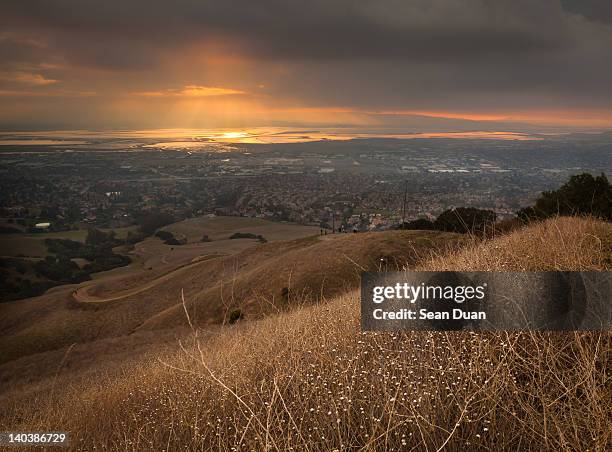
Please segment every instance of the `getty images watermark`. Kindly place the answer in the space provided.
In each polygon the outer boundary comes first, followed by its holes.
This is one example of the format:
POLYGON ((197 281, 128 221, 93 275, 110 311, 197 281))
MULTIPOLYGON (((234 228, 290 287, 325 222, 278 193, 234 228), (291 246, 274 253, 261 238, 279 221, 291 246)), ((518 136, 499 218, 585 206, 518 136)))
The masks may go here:
POLYGON ((608 272, 387 272, 387 273, 362 273, 361 294, 361 324, 363 330, 395 331, 404 330, 610 330, 612 325, 612 273, 608 272))

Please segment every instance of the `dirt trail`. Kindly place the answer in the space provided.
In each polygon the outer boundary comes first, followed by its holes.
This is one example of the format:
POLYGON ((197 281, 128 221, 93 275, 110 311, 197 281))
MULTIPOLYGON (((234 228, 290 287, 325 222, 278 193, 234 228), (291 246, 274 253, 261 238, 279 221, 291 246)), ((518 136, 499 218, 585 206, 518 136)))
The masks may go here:
POLYGON ((171 279, 179 273, 190 269, 204 262, 221 257, 227 256, 227 254, 220 254, 209 255, 203 256, 193 262, 183 265, 144 284, 127 290, 115 295, 104 297, 100 297, 92 294, 91 291, 101 283, 105 281, 99 281, 98 284, 94 283, 78 288, 72 292, 72 296, 75 301, 83 303, 101 303, 115 301, 139 294, 171 279))

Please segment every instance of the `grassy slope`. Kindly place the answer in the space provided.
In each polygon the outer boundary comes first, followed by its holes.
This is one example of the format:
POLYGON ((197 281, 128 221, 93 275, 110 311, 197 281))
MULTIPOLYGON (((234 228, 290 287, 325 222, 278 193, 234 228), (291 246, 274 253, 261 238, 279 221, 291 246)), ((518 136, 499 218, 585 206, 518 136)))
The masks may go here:
MULTIPOLYGON (((249 250, 241 254, 246 260, 227 264, 225 276, 220 283, 207 285, 187 296, 187 307, 193 320, 199 323, 215 323, 226 318, 231 310, 238 308, 249 318, 259 317, 302 302, 328 298, 358 287, 360 273, 367 270, 372 271, 383 269, 396 270, 405 265, 412 265, 431 253, 448 247, 463 239, 458 235, 429 231, 391 231, 384 233, 351 234, 329 237, 325 239, 313 238, 278 244, 268 244, 256 250, 249 250), (285 297, 282 290, 286 288, 288 292, 285 297)), ((146 329, 163 327, 170 324, 185 324, 184 305, 178 303, 144 322, 140 328, 146 329)))
MULTIPOLYGON (((398 261, 415 262, 421 255, 446 246, 459 239, 456 235, 431 232, 397 232, 346 235, 328 240, 320 240, 316 237, 284 242, 269 243, 251 248, 235 255, 205 261, 197 264, 156 286, 130 297, 106 303, 77 303, 71 297, 71 289, 55 290, 40 297, 0 304, 0 330, 3 336, 0 342, 0 363, 23 356, 85 342, 129 334, 135 331, 166 328, 186 325, 180 296, 182 290, 191 302, 190 313, 201 324, 214 325, 222 322, 231 309, 241 305, 248 317, 257 317, 299 301, 297 294, 314 293, 317 299, 321 296, 329 297, 358 286, 358 272, 363 268, 376 269, 379 263, 373 256, 378 252, 398 261), (282 287, 292 287, 290 300, 281 300, 282 287)), ((104 296, 129 288, 129 281, 138 280, 137 274, 128 279, 108 282, 104 296)))
MULTIPOLYGON (((77 377, 64 371, 55 382, 56 392, 49 394, 49 381, 22 393, 16 390, 4 396, 2 426, 25 430, 69 430, 82 447, 103 446, 113 449, 144 449, 165 444, 176 450, 249 448, 283 450, 323 450, 360 448, 386 450, 402 448, 462 450, 466 448, 600 450, 610 447, 612 418, 608 366, 612 342, 610 333, 523 334, 427 333, 360 333, 356 291, 321 305, 306 307, 228 329, 210 339, 203 338, 124 366, 124 377, 77 377)), ((612 226, 585 220, 565 219, 548 222, 453 254, 442 255, 423 264, 421 268, 492 270, 611 269, 612 226)))
POLYGON ((534 227, 523 229, 516 233, 500 237, 494 241, 481 244, 472 249, 443 254, 418 266, 420 270, 492 271, 531 271, 535 270, 552 271, 558 270, 573 271, 581 271, 610 269, 612 265, 612 224, 591 220, 564 217, 545 222, 534 227))
POLYGON ((185 237, 189 243, 200 241, 204 235, 208 235, 210 240, 220 240, 227 239, 236 232, 248 232, 262 235, 268 240, 290 240, 319 234, 320 228, 313 226, 306 226, 289 223, 275 222, 259 218, 222 216, 214 217, 201 217, 184 220, 162 228, 180 237, 185 237))

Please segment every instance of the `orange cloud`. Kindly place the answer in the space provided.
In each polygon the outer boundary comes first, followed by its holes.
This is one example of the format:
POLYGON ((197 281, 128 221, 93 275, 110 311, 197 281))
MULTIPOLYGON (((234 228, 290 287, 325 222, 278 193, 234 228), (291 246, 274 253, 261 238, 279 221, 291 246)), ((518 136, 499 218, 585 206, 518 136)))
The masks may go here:
POLYGON ((82 91, 64 90, 42 91, 14 90, 0 90, 0 97, 88 97, 95 96, 97 92, 91 91, 82 91))
POLYGON ((200 86, 194 85, 188 85, 181 91, 181 95, 188 96, 208 96, 229 95, 244 94, 244 92, 239 90, 225 88, 213 87, 200 86))
POLYGON ((42 74, 38 74, 23 72, 12 72, 10 73, 4 73, 0 74, 0 80, 4 81, 13 82, 35 86, 44 86, 56 83, 58 82, 58 80, 50 79, 45 78, 42 74))
POLYGON ((422 116, 436 118, 461 119, 477 121, 501 121, 509 119, 504 115, 499 115, 482 113, 467 113, 443 111, 432 111, 410 110, 384 110, 380 111, 369 111, 368 114, 381 115, 396 115, 400 116, 404 115, 411 116, 422 116))
POLYGON ((544 110, 473 112, 448 111, 398 110, 374 110, 345 107, 306 107, 301 108, 272 109, 276 112, 285 112, 298 120, 320 121, 321 122, 343 120, 358 124, 385 125, 385 117, 400 116, 410 116, 471 121, 485 123, 516 123, 529 124, 533 126, 558 127, 612 128, 612 109, 587 110, 571 109, 543 111, 544 110))
POLYGON ((194 85, 188 85, 180 89, 169 89, 157 91, 134 92, 132 95, 148 97, 208 97, 215 96, 238 95, 246 94, 245 92, 240 90, 229 88, 194 85))

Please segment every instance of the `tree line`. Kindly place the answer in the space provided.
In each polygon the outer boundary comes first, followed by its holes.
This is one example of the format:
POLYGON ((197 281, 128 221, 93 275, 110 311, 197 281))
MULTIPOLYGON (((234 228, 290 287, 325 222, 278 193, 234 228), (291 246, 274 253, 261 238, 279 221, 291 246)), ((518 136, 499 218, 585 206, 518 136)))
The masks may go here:
MULTIPOLYGON (((612 186, 605 175, 594 176, 587 173, 572 176, 560 189, 542 192, 533 205, 520 209, 517 213, 517 218, 523 223, 527 223, 541 220, 555 216, 592 216, 607 221, 612 221, 612 186)), ((492 210, 480 209, 469 207, 458 207, 443 211, 434 221, 422 218, 400 224, 397 229, 418 230, 434 230, 481 235, 496 227, 496 214, 492 210)))

